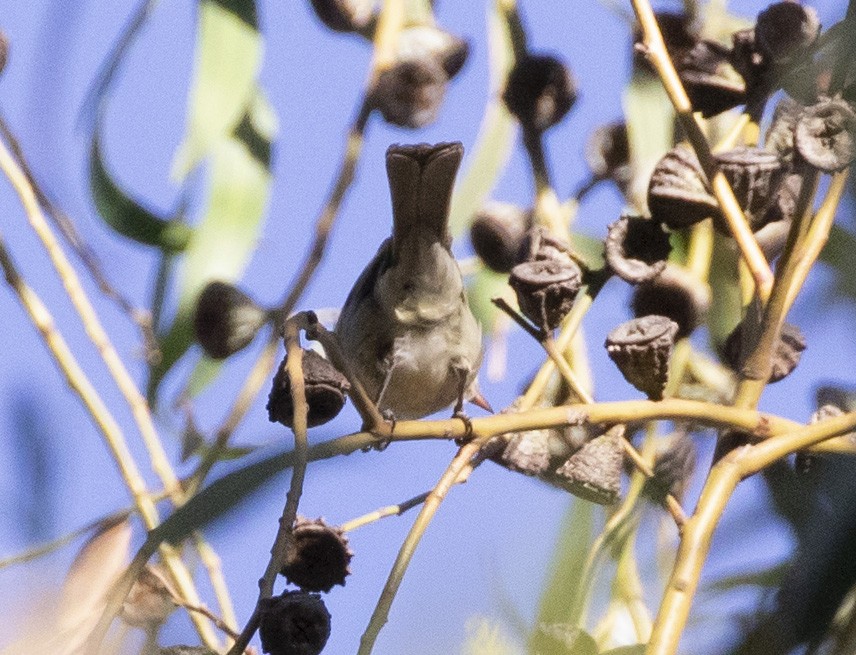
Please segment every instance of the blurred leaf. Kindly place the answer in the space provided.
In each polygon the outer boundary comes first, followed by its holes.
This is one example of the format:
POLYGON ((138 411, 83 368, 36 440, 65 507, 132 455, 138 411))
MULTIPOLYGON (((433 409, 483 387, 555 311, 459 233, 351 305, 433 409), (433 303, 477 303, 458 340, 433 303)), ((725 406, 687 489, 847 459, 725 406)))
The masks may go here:
POLYGON ((570 235, 570 245, 575 254, 582 258, 587 267, 592 271, 603 269, 605 265, 604 243, 600 240, 585 234, 573 231, 570 235))
POLYGON ((176 180, 181 181, 236 128, 256 95, 256 77, 261 65, 263 46, 257 23, 255 0, 201 0, 199 4, 195 78, 190 92, 187 133, 175 156, 172 174, 176 180))
POLYGON ((474 215, 488 198, 509 159, 517 129, 516 121, 506 109, 500 97, 507 75, 514 63, 514 48, 510 28, 499 2, 493 2, 488 18, 488 39, 490 70, 490 81, 489 98, 482 120, 478 138, 469 157, 466 171, 453 193, 450 212, 450 229, 453 237, 460 236, 469 226, 474 215))
POLYGON ((647 186, 650 175, 659 159, 672 147, 674 136, 674 110, 658 78, 644 72, 636 72, 625 91, 623 100, 630 152, 630 162, 633 180, 628 195, 637 210, 646 206, 646 199, 647 186))
POLYGON ((548 581, 541 598, 534 629, 529 639, 529 653, 553 652, 550 649, 554 641, 542 628, 552 626, 566 624, 569 618, 569 608, 576 595, 592 538, 594 511, 594 505, 587 502, 573 501, 562 524, 548 581))
POLYGON ((856 410, 856 388, 851 385, 847 387, 837 384, 826 384, 818 387, 815 392, 816 402, 818 407, 828 404, 834 405, 848 412, 856 410))
POLYGON ((94 627, 104 607, 109 592, 124 570, 130 554, 131 526, 127 518, 106 524, 86 542, 73 562, 64 580, 56 626, 52 633, 54 642, 45 650, 59 655, 75 653, 85 641, 94 627))
POLYGON ((186 388, 186 393, 191 398, 197 397, 220 375, 225 360, 215 360, 203 355, 195 365, 189 377, 186 388))
POLYGON ((503 633, 500 626, 495 622, 485 617, 473 617, 468 620, 466 625, 467 637, 461 649, 462 655, 515 655, 518 651, 503 633))
POLYGON ((834 270, 836 277, 837 292, 852 300, 856 299, 856 267, 852 266, 853 253, 856 253, 856 235, 839 225, 833 225, 828 241, 821 254, 820 259, 831 266, 834 270))
POLYGON ((790 563, 781 563, 764 569, 726 576, 715 581, 710 584, 710 589, 714 591, 727 591, 747 586, 755 586, 772 588, 780 586, 785 574, 790 567, 790 563))
POLYGON ((645 655, 646 649, 646 644, 637 644, 635 645, 618 647, 601 653, 601 655, 645 655))
POLYGON ((469 304, 476 318, 481 324, 485 332, 489 334, 493 332, 497 317, 500 313, 499 309, 494 306, 490 299, 500 296, 505 296, 509 291, 507 274, 497 273, 484 266, 472 277, 468 285, 467 290, 469 304))
POLYGON ((89 163, 89 177, 91 193, 98 213, 108 226, 118 233, 137 242, 158 247, 165 251, 176 252, 186 248, 192 235, 192 229, 180 220, 164 220, 143 207, 120 188, 107 169, 100 142, 97 126, 91 143, 89 163))
POLYGON ((183 263, 177 312, 172 325, 161 342, 162 360, 152 371, 149 386, 149 398, 153 403, 157 386, 172 366, 186 351, 193 341, 192 319, 197 296, 206 283, 213 280, 234 281, 239 277, 255 248, 259 239, 272 178, 270 173, 271 145, 276 128, 272 110, 259 91, 247 115, 237 127, 233 136, 216 144, 210 152, 209 192, 208 207, 186 251, 183 263))
POLYGON ((742 318, 742 302, 739 279, 738 255, 733 240, 714 232, 714 247, 710 270, 709 282, 712 294, 710 307, 707 320, 711 341, 716 351, 723 345, 727 337, 742 318))

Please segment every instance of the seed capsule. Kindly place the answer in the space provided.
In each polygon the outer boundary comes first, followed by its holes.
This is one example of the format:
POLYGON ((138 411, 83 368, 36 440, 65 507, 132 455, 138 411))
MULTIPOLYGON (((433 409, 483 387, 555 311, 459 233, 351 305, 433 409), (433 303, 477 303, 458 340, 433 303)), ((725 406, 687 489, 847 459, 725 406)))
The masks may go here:
POLYGON ((690 226, 706 218, 720 216, 720 210, 716 198, 711 194, 696 155, 688 145, 680 144, 665 155, 657 164, 651 176, 648 191, 648 206, 653 218, 673 229, 678 229, 690 226))
POLYGON ((795 131, 795 145, 801 156, 811 165, 824 172, 835 172, 845 169, 856 157, 856 113, 848 102, 840 99, 824 99, 813 106, 806 108, 798 120, 795 131))
POLYGON ((609 357, 614 361, 626 380, 653 400, 661 400, 668 378, 668 364, 679 328, 675 322, 665 316, 648 315, 624 323, 616 327, 608 334, 605 344, 609 357))
POLYGON ((696 466, 697 453, 695 445, 685 432, 660 440, 657 444, 653 469, 654 477, 646 481, 643 494, 655 503, 662 504, 669 494, 679 499, 683 494, 696 466))
POLYGON ((559 326, 564 318, 571 309, 582 284, 582 271, 574 262, 557 259, 540 260, 523 262, 514 267, 510 273, 509 283, 515 291, 521 311, 541 329, 552 330, 559 326))
MULTIPOLYGON (((348 381, 333 365, 316 352, 304 349, 302 363, 306 399, 308 406, 307 426, 312 427, 323 424, 331 420, 340 412, 346 401, 346 394, 350 388, 348 381)), ((282 361, 274 378, 267 405, 270 422, 278 422, 288 427, 293 427, 294 415, 294 408, 291 395, 290 381, 286 367, 287 357, 282 361)))
POLYGON ((437 27, 428 25, 419 25, 403 29, 399 35, 396 57, 398 61, 406 61, 432 59, 439 63, 450 80, 463 68, 469 53, 469 46, 465 40, 437 27))
MULTIPOLYGON (((840 407, 831 404, 821 405, 810 417, 809 424, 814 424, 823 420, 843 415, 844 411, 840 407)), ((803 451, 796 453, 795 462, 795 468, 798 473, 803 474, 807 473, 814 467, 816 455, 803 451)), ((844 436, 853 439, 854 434, 850 433, 844 436)))
POLYGON ((806 51, 816 40, 820 31, 820 25, 817 14, 813 8, 791 0, 785 0, 770 5, 758 14, 755 30, 756 43, 759 50, 777 64, 785 63, 806 51))
MULTIPOLYGON (((787 169, 776 154, 765 149, 742 146, 728 151, 716 154, 715 158, 729 183, 748 220, 751 229, 755 231, 764 225, 767 209, 773 204, 777 193, 787 173, 787 169)), ((724 218, 719 214, 713 223, 722 234, 730 235, 730 231, 724 218)))
POLYGON ((387 122, 403 127, 414 128, 421 128, 435 121, 439 112, 445 93, 448 78, 440 64, 431 57, 398 62, 380 74, 376 82, 372 95, 373 101, 387 122))
POLYGON ((631 181, 629 142, 626 124, 622 121, 598 126, 592 133, 587 140, 584 153, 586 162, 594 177, 598 179, 608 179, 614 181, 623 194, 631 181))
POLYGON ((5 69, 6 65, 8 61, 9 53, 9 41, 4 31, 0 30, 0 75, 5 69))
POLYGON ((194 317, 194 329, 196 338, 208 356, 214 359, 223 359, 239 351, 250 344, 267 319, 267 313, 262 309, 246 294, 233 285, 218 281, 207 284, 198 298, 194 317))
POLYGON ((716 41, 703 40, 696 43, 694 47, 677 61, 677 70, 694 110, 701 112, 704 117, 709 118, 746 102, 746 83, 730 63, 731 50, 716 41))
POLYGON ((315 591, 328 592, 335 585, 345 585, 345 577, 350 574, 349 564, 353 556, 347 538, 340 528, 328 525, 322 518, 312 520, 298 516, 293 529, 293 546, 287 556, 280 573, 291 583, 296 585, 305 591, 315 591))
POLYGON ((286 592, 279 597, 264 599, 260 602, 260 616, 259 631, 263 651, 271 655, 319 655, 329 639, 331 627, 331 617, 320 595, 299 591, 286 592))
POLYGON ((632 307, 636 318, 651 315, 659 315, 668 317, 678 325, 677 339, 686 337, 705 321, 711 302, 710 290, 707 284, 700 282, 682 267, 667 263, 666 267, 656 278, 636 286, 632 300, 632 307))
POLYGON ((518 59, 508 78, 505 90, 502 97, 509 111, 516 116, 523 126, 536 132, 542 132, 560 121, 568 112, 576 101, 576 84, 569 69, 554 56, 526 54, 518 59))
POLYGON ((358 32, 366 34, 370 34, 376 21, 376 0, 310 0, 316 15, 327 28, 340 32, 358 32))
POLYGON ((795 131, 797 123, 804 110, 803 105, 790 97, 785 97, 776 105, 770 126, 766 134, 764 143, 767 150, 774 152, 786 163, 790 164, 793 160, 795 131))
MULTIPOLYGON (((797 326, 785 322, 780 330, 779 339, 772 355, 771 372, 768 383, 771 384, 782 380, 794 370, 800 361, 801 355, 808 345, 805 338, 797 326)), ((735 327, 735 328, 727 338, 723 348, 723 359, 734 371, 739 371, 743 365, 746 354, 743 350, 743 334, 745 319, 735 327)))
POLYGON ((151 565, 146 565, 133 584, 123 604, 120 614, 122 621, 131 626, 151 629, 161 625, 175 609, 176 605, 168 587, 160 572, 151 565))
POLYGON ((661 223, 639 216, 622 216, 619 220, 609 225, 607 237, 605 241, 605 254, 607 262, 614 272, 625 281, 635 284, 651 280, 661 273, 666 266, 666 260, 671 250, 668 234, 664 231, 661 223))
POLYGON ((473 248, 476 253, 489 268, 500 273, 508 273, 520 260, 521 252, 531 220, 531 212, 512 204, 494 201, 486 204, 476 215, 471 225, 470 236, 473 248))
POLYGON ((620 425, 612 428, 602 435, 586 443, 565 462, 556 472, 556 477, 568 491, 581 498, 598 504, 607 505, 613 504, 618 500, 620 492, 620 477, 624 453, 623 444, 624 426, 620 425))
POLYGON ((766 96, 769 92, 770 62, 760 51, 757 46, 754 28, 749 28, 732 33, 732 39, 731 62, 734 68, 745 80, 747 92, 747 101, 755 100, 759 96, 766 96))

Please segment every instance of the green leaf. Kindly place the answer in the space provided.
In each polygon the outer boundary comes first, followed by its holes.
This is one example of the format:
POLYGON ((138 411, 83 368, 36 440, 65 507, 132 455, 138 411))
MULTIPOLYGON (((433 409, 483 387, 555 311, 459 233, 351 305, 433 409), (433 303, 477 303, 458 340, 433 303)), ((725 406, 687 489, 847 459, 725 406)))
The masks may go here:
POLYGON ((645 655, 646 649, 646 644, 636 644, 634 645, 618 647, 602 653, 600 655, 645 655))
POLYGON ((548 581, 541 598, 535 628, 531 634, 528 646, 530 654, 555 652, 555 637, 548 634, 550 626, 567 624, 569 608, 576 595, 592 538, 594 515, 594 505, 587 502, 573 501, 562 524, 548 581))
POLYGON ((820 259, 831 266, 834 270, 836 275, 836 286, 839 293, 851 300, 856 299, 856 269, 852 265, 853 254, 856 250, 856 235, 838 225, 833 225, 827 243, 822 252, 820 259))
POLYGON ((583 233, 575 232, 571 232, 570 237, 570 245, 575 254, 581 258, 590 271, 595 271, 605 268, 604 242, 583 233))
POLYGON ((629 195, 637 208, 644 207, 648 180, 656 164, 665 152, 672 148, 673 140, 674 110, 658 78, 645 72, 636 72, 625 91, 623 103, 630 150, 630 160, 634 183, 629 195), (637 187, 644 181, 643 188, 637 187))
POLYGON ((172 173, 174 179, 181 181, 236 128, 256 94, 256 78, 261 65, 263 50, 262 38, 258 30, 255 2, 251 0, 201 0, 199 5, 198 34, 196 53, 196 72, 189 100, 187 133, 175 156, 172 173))
POLYGON ((710 270, 711 305, 707 320, 711 342, 716 352, 723 345, 727 337, 742 318, 742 301, 739 278, 739 256, 733 240, 714 232, 714 247, 710 270))
POLYGON ((177 252, 186 248, 191 237, 192 229, 179 219, 167 220, 161 218, 145 208, 126 193, 113 178, 107 169, 96 127, 90 148, 89 169, 90 188, 97 211, 106 224, 118 233, 137 242, 157 247, 170 252, 177 252))
POLYGON ((234 281, 240 276, 258 242, 271 185, 270 160, 275 123, 272 110, 258 91, 247 115, 236 128, 232 136, 217 143, 210 152, 209 189, 207 209, 185 253, 182 269, 177 314, 161 343, 162 360, 152 371, 149 386, 149 398, 153 401, 158 384, 176 361, 186 352, 193 340, 192 319, 197 296, 206 283, 213 280, 234 281))
POLYGON ((469 304, 476 318, 483 327, 486 333, 492 333, 500 310, 490 300, 495 297, 503 296, 508 291, 508 275, 495 272, 488 268, 483 266, 473 277, 468 285, 467 290, 469 304))
POLYGON ((500 94, 506 78, 514 62, 514 49, 510 28, 499 2, 495 2, 488 17, 488 26, 490 73, 489 101, 486 106, 476 143, 468 160, 467 169, 461 180, 456 186, 451 202, 450 217, 450 230, 453 237, 460 236, 469 226, 475 214, 489 197, 509 159, 517 129, 517 124, 500 99, 500 94))
POLYGON ((717 580, 710 585, 710 589, 714 591, 726 591, 747 586, 757 586, 771 588, 778 587, 781 583, 787 570, 791 567, 791 563, 782 563, 763 569, 724 577, 717 580))

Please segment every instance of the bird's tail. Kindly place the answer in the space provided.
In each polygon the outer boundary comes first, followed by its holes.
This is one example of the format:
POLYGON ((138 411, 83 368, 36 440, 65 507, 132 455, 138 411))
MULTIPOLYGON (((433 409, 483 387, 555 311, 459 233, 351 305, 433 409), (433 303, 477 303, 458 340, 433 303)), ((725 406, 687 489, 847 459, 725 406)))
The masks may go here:
POLYGON ((423 247, 427 243, 439 242, 448 247, 450 240, 448 229, 448 213, 455 177, 463 155, 463 145, 459 142, 437 144, 393 145, 387 150, 386 161, 393 211, 393 256, 396 260, 413 248, 423 247))

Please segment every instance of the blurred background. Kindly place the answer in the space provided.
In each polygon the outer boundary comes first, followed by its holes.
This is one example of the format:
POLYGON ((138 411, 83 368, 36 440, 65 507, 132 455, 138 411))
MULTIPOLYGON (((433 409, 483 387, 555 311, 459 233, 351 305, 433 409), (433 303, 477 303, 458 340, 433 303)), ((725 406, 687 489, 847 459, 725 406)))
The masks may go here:
MULTIPOLYGON (((524 631, 533 625, 571 505, 581 502, 566 493, 487 463, 448 497, 421 543, 374 652, 381 654, 461 653, 474 634, 495 630, 511 644, 525 643, 524 631)), ((113 233, 97 215, 88 186, 88 161, 92 122, 85 100, 135 7, 131 2, 31 2, 5 2, 0 23, 10 42, 9 60, 0 82, 0 107, 44 189, 68 214, 100 260, 108 279, 139 306, 149 305, 160 259, 154 251, 113 233)), ((264 46, 260 83, 280 123, 271 161, 272 182, 259 239, 239 284, 261 303, 273 306, 290 284, 310 242, 312 226, 332 184, 369 70, 372 48, 363 38, 329 31, 315 18, 308 1, 258 2, 264 46)), ((130 505, 130 496, 89 417, 72 394, 11 291, 0 292, 0 314, 7 343, 0 364, 0 557, 15 554, 130 505)), ((184 137, 195 44, 197 3, 190 0, 157 3, 115 77, 101 124, 104 156, 117 181, 143 204, 166 216, 183 202, 192 221, 204 214, 204 173, 194 173, 182 191, 170 176, 175 152, 184 137)), ((450 85, 437 123, 416 131, 397 128, 371 117, 354 185, 345 200, 323 262, 297 309, 337 308, 391 226, 383 153, 391 143, 460 141, 471 151, 489 98, 487 25, 490 3, 444 1, 435 8, 440 25, 470 42, 470 59, 450 85)), ((579 99, 567 118, 547 134, 546 152, 560 198, 568 197, 589 178, 583 152, 587 137, 597 125, 620 119, 632 62, 630 3, 583 0, 540 4, 523 0, 520 9, 532 49, 557 55, 569 65, 579 84, 579 99)), ((698 655, 727 652, 762 607, 772 607, 771 588, 749 583, 713 588, 715 581, 770 570, 794 557, 798 532, 773 507, 767 485, 759 478, 742 482, 717 531, 683 648, 698 655)), ((431 489, 455 452, 452 442, 395 443, 383 452, 358 453, 310 465, 299 513, 336 524, 431 489)), ((816 408, 815 391, 820 384, 855 385, 854 304, 842 274, 823 264, 816 267, 790 319, 806 333, 809 345, 797 373, 765 391, 760 408, 804 423, 816 408)), ((204 531, 221 559, 240 623, 251 613, 290 479, 284 471, 204 531)), ((324 597, 332 616, 332 634, 325 653, 353 653, 415 512, 358 529, 350 535, 353 575, 324 597)), ((46 301, 56 321, 123 425, 132 426, 131 416, 81 326, 6 180, 0 183, 0 229, 26 279, 46 301)), ((58 587, 80 544, 80 539, 46 557, 0 570, 0 648, 12 642, 26 615, 58 587)), ((583 324, 598 401, 639 397, 607 359, 602 340, 609 329, 630 317, 628 284, 609 282, 583 324)), ((509 405, 544 358, 537 344, 517 329, 508 336, 506 375, 483 381, 482 391, 496 409, 509 405)), ((653 614, 677 536, 654 507, 646 511, 639 546, 641 571, 653 614)), ((194 419, 204 435, 217 428, 261 345, 257 343, 230 359, 218 379, 195 400, 194 419)), ((157 417, 171 460, 178 461, 185 416, 172 406, 200 355, 194 345, 161 385, 157 417)), ((250 459, 291 448, 291 431, 267 421, 264 389, 232 443, 255 448, 250 459)), ((144 388, 147 374, 140 332, 115 305, 99 297, 98 310, 120 353, 144 388)), ((600 240, 621 211, 624 200, 613 185, 601 184, 583 199, 575 228, 600 240)), ((534 189, 528 162, 518 136, 492 197, 528 207, 534 189)), ((334 422, 309 432, 313 443, 356 431, 360 420, 350 406, 334 422)), ((186 613, 177 611, 162 631, 161 644, 197 643, 186 613)), ((844 16, 843 1, 814 3, 824 26, 844 16)), ((696 439, 701 474, 709 467, 713 432, 696 439)), ((765 2, 733 1, 728 11, 752 19, 765 2)), ((846 200, 837 220, 847 231, 855 228, 852 196, 846 200)), ((462 259, 473 254, 465 235, 453 247, 462 259)), ((212 480, 243 463, 218 463, 212 480)), ((698 473, 684 504, 691 510, 698 490, 698 473)), ((143 463, 146 454, 129 428, 133 451, 143 463)), ((83 274, 88 293, 98 298, 97 287, 83 274)), ((190 461, 178 467, 181 475, 193 470, 190 461)), ((152 489, 157 478, 143 466, 152 489)), ((608 589, 606 571, 597 587, 608 589)))

